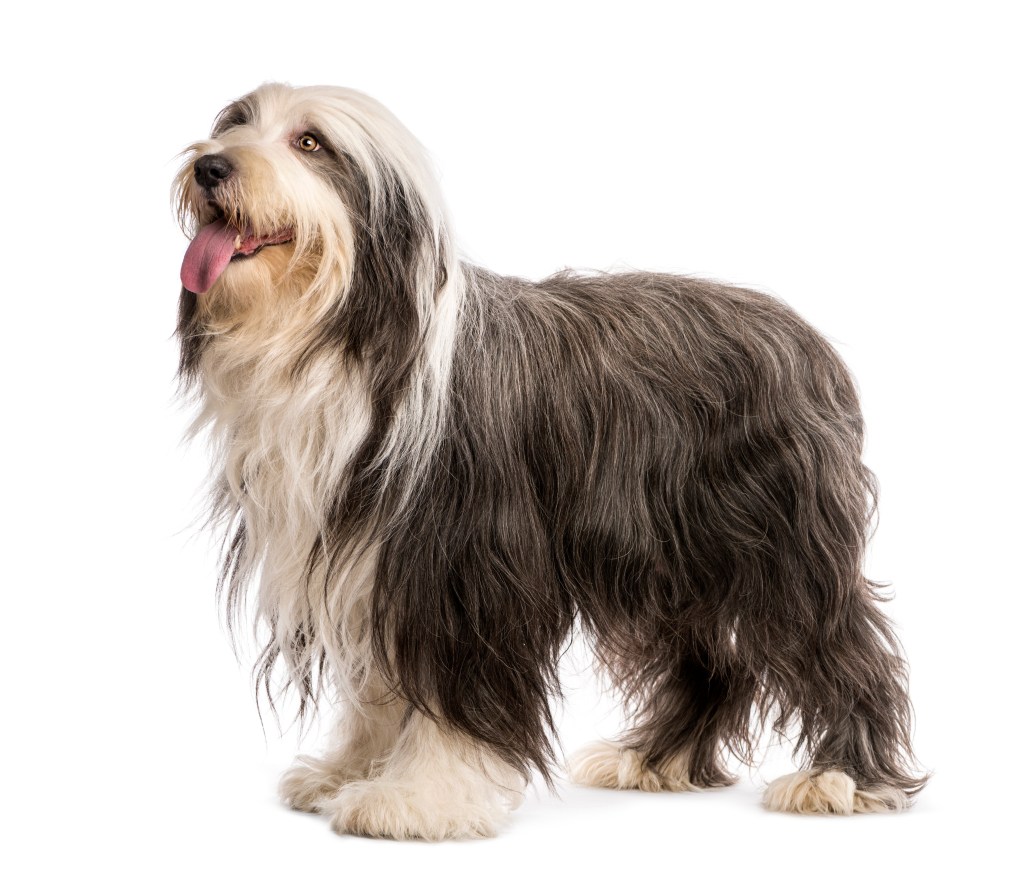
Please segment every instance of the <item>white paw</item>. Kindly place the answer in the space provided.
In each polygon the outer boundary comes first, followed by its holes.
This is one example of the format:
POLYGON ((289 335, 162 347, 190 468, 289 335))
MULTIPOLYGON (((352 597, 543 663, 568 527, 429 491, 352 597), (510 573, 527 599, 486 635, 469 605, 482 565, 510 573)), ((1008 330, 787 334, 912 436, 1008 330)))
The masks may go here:
POLYGON ((309 812, 318 812, 322 803, 336 795, 338 791, 344 784, 352 779, 352 775, 348 774, 326 761, 308 756, 300 756, 289 770, 284 773, 279 784, 279 793, 282 800, 286 805, 294 809, 309 812))
POLYGON ((801 771, 778 778, 770 783, 764 794, 763 805, 770 810, 808 814, 826 814, 849 815, 856 813, 885 812, 905 809, 910 804, 902 790, 889 786, 872 786, 866 789, 858 789, 854 780, 846 773, 839 771, 826 771, 818 773, 801 771))
POLYGON ((573 782, 586 786, 617 789, 636 789, 649 792, 668 791, 699 791, 702 787, 691 783, 688 774, 688 756, 684 753, 654 768, 645 764, 639 752, 608 741, 599 741, 589 745, 574 754, 570 760, 568 770, 573 782))
POLYGON ((496 794, 489 794, 478 801, 460 797, 455 791, 418 789, 400 782, 383 779, 355 781, 345 786, 329 801, 321 804, 320 811, 330 816, 332 829, 337 833, 389 838, 398 840, 413 839, 434 840, 489 837, 494 835, 508 812, 508 805, 496 794))

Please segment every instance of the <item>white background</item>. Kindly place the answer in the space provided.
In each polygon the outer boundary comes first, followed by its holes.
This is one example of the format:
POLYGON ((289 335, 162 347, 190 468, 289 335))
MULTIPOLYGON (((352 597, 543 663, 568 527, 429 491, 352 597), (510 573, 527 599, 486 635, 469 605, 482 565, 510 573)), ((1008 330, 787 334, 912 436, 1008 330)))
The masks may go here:
MULTIPOLYGON (((3 45, 3 500, 2 870, 6 877, 117 877, 484 876, 929 876, 940 870, 1004 875, 1019 826, 1021 451, 1018 433, 1022 207, 1021 30, 1010 3, 644 4, 332 3, 59 4, 5 13, 3 45), (771 815, 758 808, 759 787, 789 766, 779 751, 727 793, 668 795, 582 791, 536 792, 496 841, 407 845, 332 836, 324 819, 289 813, 274 800, 275 779, 298 747, 294 730, 262 732, 249 688, 250 645, 235 663, 213 603, 214 554, 190 524, 199 509, 204 452, 179 445, 188 416, 173 404, 173 326, 183 239, 173 222, 167 193, 180 147, 205 133, 223 104, 269 79, 355 86, 383 100, 434 154, 465 254, 498 270, 536 277, 565 266, 669 269, 750 284, 781 296, 833 339, 859 379, 869 431, 868 461, 882 481, 881 518, 868 573, 895 586, 890 608, 911 659, 920 758, 936 775, 914 810, 902 816, 810 819, 771 815)), ((615 715, 585 674, 573 677, 562 737, 567 750, 615 727, 615 715)))

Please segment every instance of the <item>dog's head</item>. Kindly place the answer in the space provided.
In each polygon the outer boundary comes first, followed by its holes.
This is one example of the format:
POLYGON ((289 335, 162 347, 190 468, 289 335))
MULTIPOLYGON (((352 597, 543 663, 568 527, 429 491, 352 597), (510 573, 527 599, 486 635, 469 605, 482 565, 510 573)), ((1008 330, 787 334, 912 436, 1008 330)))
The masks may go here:
POLYGON ((352 90, 329 87, 296 88, 269 83, 227 106, 217 117, 210 138, 190 145, 175 181, 175 199, 182 228, 192 239, 182 265, 182 316, 191 324, 201 321, 214 333, 217 323, 271 323, 276 333, 289 315, 300 318, 305 330, 343 321, 340 312, 347 308, 349 329, 371 324, 390 311, 422 324, 448 280, 452 254, 446 240, 444 213, 431 166, 417 142, 387 110, 370 98, 352 90))

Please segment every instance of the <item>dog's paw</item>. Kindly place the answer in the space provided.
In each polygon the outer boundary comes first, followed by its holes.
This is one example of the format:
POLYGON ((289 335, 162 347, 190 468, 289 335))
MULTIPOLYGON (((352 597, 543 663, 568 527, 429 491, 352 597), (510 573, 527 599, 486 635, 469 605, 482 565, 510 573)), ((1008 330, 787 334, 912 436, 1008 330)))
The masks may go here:
POLYGON ((840 771, 826 771, 818 773, 801 771, 778 778, 770 783, 764 794, 763 805, 770 810, 808 814, 826 814, 849 815, 856 813, 883 812, 902 810, 909 806, 909 800, 902 791, 894 787, 881 785, 860 789, 849 775, 840 771))
MULTIPOLYGON (((654 767, 645 763, 639 751, 606 740, 590 744, 574 754, 569 763, 569 775, 573 782, 586 786, 617 789, 635 789, 649 792, 670 791, 698 791, 704 788, 690 781, 688 773, 689 760, 687 754, 683 753, 654 767)), ((728 784, 731 780, 723 775, 721 784, 728 784)))
POLYGON ((353 777, 326 761, 308 756, 300 756, 289 770, 284 773, 279 784, 279 794, 283 802, 291 808, 307 812, 319 812, 323 802, 335 796, 341 787, 353 777))
POLYGON ((332 829, 337 833, 404 840, 409 839, 435 840, 492 837, 509 810, 498 796, 475 802, 458 796, 456 792, 423 790, 392 780, 376 779, 350 783, 340 790, 334 798, 320 805, 320 811, 330 816, 332 829))

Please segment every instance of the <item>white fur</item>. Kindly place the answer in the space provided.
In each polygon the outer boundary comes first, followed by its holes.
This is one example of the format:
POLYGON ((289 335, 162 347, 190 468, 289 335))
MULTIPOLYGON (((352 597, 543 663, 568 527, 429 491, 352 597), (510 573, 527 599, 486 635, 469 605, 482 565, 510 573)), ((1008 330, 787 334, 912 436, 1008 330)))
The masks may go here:
POLYGON ((649 792, 668 791, 698 791, 703 789, 689 780, 689 755, 684 752, 654 767, 644 762, 638 751, 609 741, 599 741, 585 747, 574 754, 569 764, 570 777, 574 783, 588 786, 615 789, 636 789, 649 792))
POLYGON ((858 789, 854 780, 847 774, 840 771, 800 771, 778 778, 770 783, 763 796, 764 806, 770 810, 806 814, 814 813, 848 815, 856 813, 881 812, 905 809, 910 805, 906 796, 902 791, 891 786, 873 786, 868 789, 858 789))
POLYGON ((371 679, 365 683, 361 701, 347 705, 339 718, 329 748, 323 757, 300 756, 291 769, 283 775, 279 789, 283 801, 293 808, 306 811, 320 811, 325 802, 336 796, 344 785, 377 775, 396 743, 409 706, 405 701, 390 693, 379 680, 371 679))
POLYGON ((258 362, 233 369, 227 366, 233 341, 217 339, 203 362, 206 405, 199 422, 208 422, 221 465, 219 506, 229 511, 238 504, 248 532, 247 554, 239 563, 251 576, 258 572, 259 586, 254 610, 258 619, 269 625, 279 644, 285 644, 300 627, 315 635, 301 656, 285 650, 288 676, 297 681, 311 670, 315 648, 321 647, 329 658, 335 684, 355 701, 370 667, 366 615, 376 556, 374 547, 354 548, 331 582, 345 584, 345 589, 333 589, 320 569, 306 580, 308 554, 319 533, 319 523, 328 502, 331 486, 336 486, 365 433, 369 419, 364 387, 356 376, 345 381, 339 368, 326 364, 313 364, 299 385, 282 370, 273 370, 258 362))
POLYGON ((522 802, 523 780, 516 772, 463 735, 442 728, 421 713, 415 711, 406 722, 391 755, 369 778, 343 785, 335 797, 320 803, 319 809, 331 817, 331 826, 336 832, 397 839, 441 840, 451 838, 486 837, 494 835, 509 811, 522 802))

